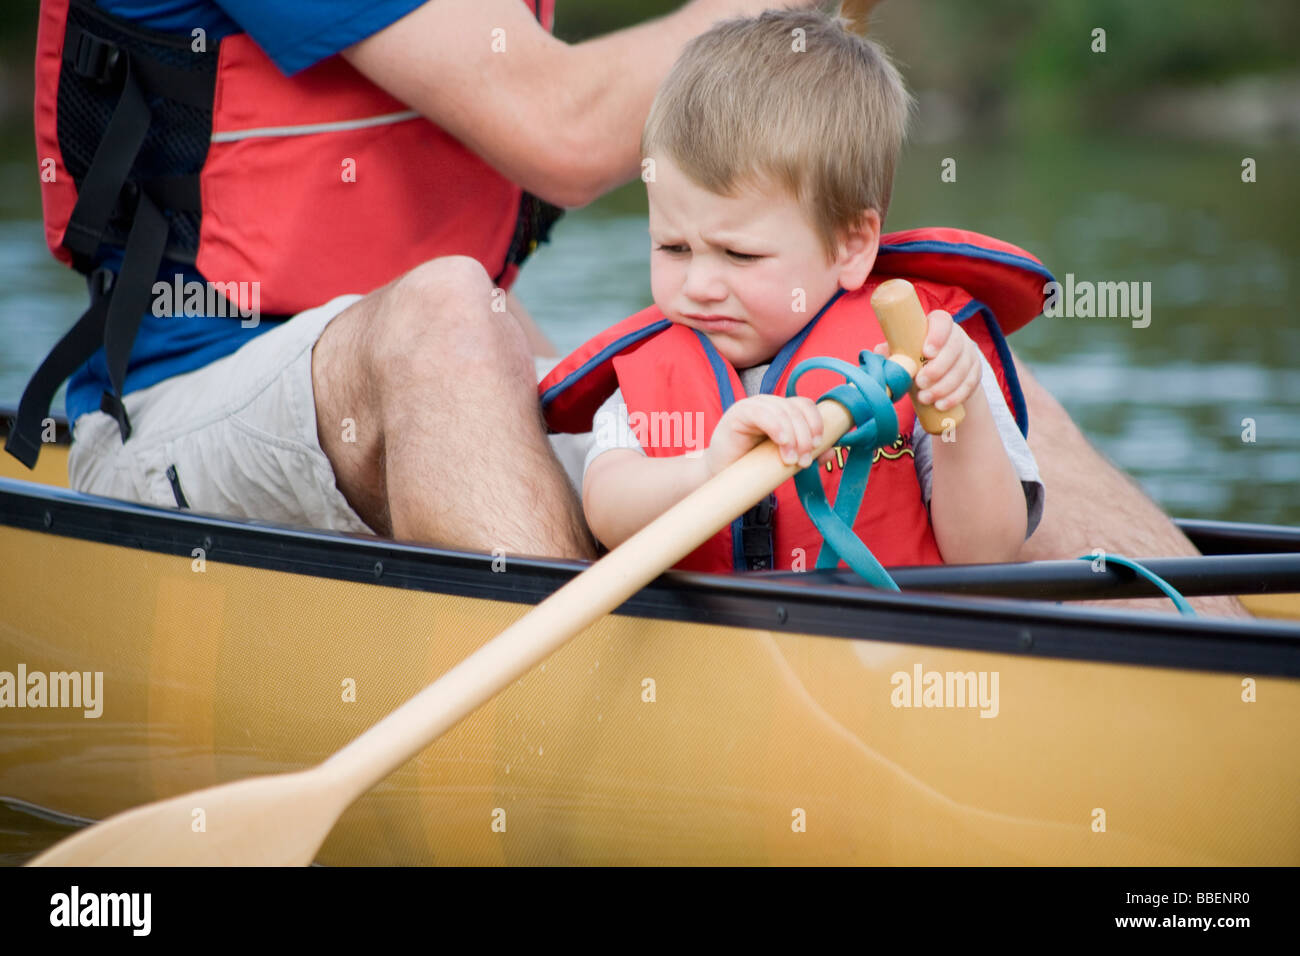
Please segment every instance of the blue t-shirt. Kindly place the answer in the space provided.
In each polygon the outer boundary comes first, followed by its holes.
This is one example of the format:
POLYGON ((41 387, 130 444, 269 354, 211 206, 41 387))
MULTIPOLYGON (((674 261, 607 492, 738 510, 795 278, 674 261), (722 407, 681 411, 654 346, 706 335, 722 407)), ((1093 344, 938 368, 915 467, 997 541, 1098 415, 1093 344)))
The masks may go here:
MULTIPOLYGON (((231 33, 246 32, 285 74, 294 74, 376 33, 420 6, 423 0, 175 0, 98 0, 98 6, 111 14, 136 21, 145 27, 190 36, 195 28, 203 28, 210 44, 231 33)), ((146 312, 133 345, 123 393, 135 391, 204 366, 231 353, 277 324, 266 319, 246 329, 237 317, 182 316, 157 317, 146 312)), ((102 349, 69 378, 65 408, 70 421, 99 407, 102 393, 110 386, 105 354, 102 349)), ((179 273, 185 282, 205 280, 191 267, 164 260, 158 279, 172 284, 179 273)), ((110 254, 102 263, 115 270, 120 265, 120 251, 110 254)))

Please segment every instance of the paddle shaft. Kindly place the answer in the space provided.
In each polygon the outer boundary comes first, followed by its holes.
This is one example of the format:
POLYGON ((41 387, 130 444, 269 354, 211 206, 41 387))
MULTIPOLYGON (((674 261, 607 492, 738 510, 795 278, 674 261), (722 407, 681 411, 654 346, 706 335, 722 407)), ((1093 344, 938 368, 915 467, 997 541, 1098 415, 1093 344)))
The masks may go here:
MULTIPOLYGON (((595 623, 791 477, 799 467, 785 464, 775 443, 764 441, 572 580, 325 762, 322 768, 347 780, 355 799, 587 627, 595 623)), ((823 419, 823 436, 814 453, 814 458, 829 449, 854 425, 848 412, 835 401, 822 401, 818 407, 823 419)))
MULTIPOLYGON (((563 587, 323 763, 303 771, 244 779, 134 808, 81 831, 40 855, 32 865, 205 863, 212 864, 305 864, 311 861, 347 806, 573 637, 611 611, 793 475, 798 466, 784 464, 774 443, 764 441, 563 587), (203 808, 210 825, 200 838, 193 838, 191 823, 196 808, 203 808)), ((830 449, 854 423, 846 409, 832 400, 818 404, 824 433, 814 452, 818 455, 830 449)), ((914 360, 900 355, 897 360, 914 370, 914 360)))
MULTIPOLYGON (((767 439, 572 580, 325 762, 321 767, 353 791, 348 799, 355 799, 430 744, 434 740, 579 633, 609 613, 791 477, 799 468, 783 463, 777 446, 767 439)), ((873 305, 882 324, 900 345, 896 359, 915 375, 925 331, 925 317, 912 285, 904 280, 890 280, 886 297, 873 296, 873 305)), ((854 424, 846 408, 833 401, 821 401, 818 406, 823 422, 823 435, 814 452, 813 459, 833 447, 854 424)))

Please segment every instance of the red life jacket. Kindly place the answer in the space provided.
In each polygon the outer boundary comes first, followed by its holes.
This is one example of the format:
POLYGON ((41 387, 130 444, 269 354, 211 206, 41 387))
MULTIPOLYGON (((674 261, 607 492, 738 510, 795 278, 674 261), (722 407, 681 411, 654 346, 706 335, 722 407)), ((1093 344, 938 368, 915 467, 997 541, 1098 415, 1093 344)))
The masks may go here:
MULTIPOLYGON (((131 430, 120 400, 131 344, 163 258, 192 265, 219 290, 259 282, 260 308, 267 317, 291 315, 345 293, 370 291, 425 261, 454 253, 476 258, 502 287, 511 284, 521 262, 544 237, 560 211, 523 192, 454 138, 367 80, 338 55, 287 78, 245 33, 226 36, 208 50, 206 40, 154 31, 105 12, 88 0, 42 0, 38 33, 35 121, 47 245, 59 260, 89 274, 103 245, 125 249, 119 274, 101 273, 92 284, 92 306, 32 378, 6 448, 32 467, 40 446, 36 436, 56 387, 101 345, 106 349, 112 387, 102 408, 117 417, 125 441, 131 430)), ((555 0, 522 0, 549 31, 555 0)))
MULTIPOLYGON (((60 122, 59 109, 80 106, 64 75, 65 65, 89 67, 109 52, 93 49, 95 40, 141 37, 175 51, 174 71, 215 73, 207 147, 201 170, 197 246, 187 258, 209 282, 260 281, 263 312, 288 316, 347 292, 368 292, 426 260, 456 253, 478 259, 489 273, 508 285, 517 269, 507 258, 519 219, 522 191, 455 139, 370 82, 338 55, 287 78, 246 33, 227 36, 210 52, 194 51, 191 37, 156 33, 110 16, 80 1, 72 4, 73 31, 69 32, 69 0, 42 0, 38 37, 35 117, 38 157, 53 160, 54 181, 42 183, 46 240, 55 257, 72 266, 74 256, 64 241, 85 168, 68 169, 60 142, 69 136, 71 119, 60 122), (82 49, 64 49, 68 36, 82 49)), ((523 0, 549 31, 555 0, 523 0)))
MULTIPOLYGON (((883 236, 875 270, 863 289, 838 295, 775 356, 763 380, 762 392, 783 395, 791 371, 807 357, 832 356, 856 364, 859 352, 885 340, 869 302, 872 289, 889 277, 902 276, 914 282, 924 309, 949 311, 982 350, 1021 429, 1027 434, 1027 412, 1004 335, 1023 326, 1042 311, 1044 285, 1052 277, 1038 260, 1018 248, 975 233, 949 229, 920 229, 883 236)), ((746 394, 736 372, 701 333, 670 322, 653 306, 608 329, 566 358, 539 385, 544 412, 552 432, 591 431, 595 412, 616 388, 621 389, 631 423, 646 427, 645 451, 653 457, 669 457, 704 447, 726 408, 746 394), (701 424, 689 428, 686 417, 699 414, 701 424)), ((915 469, 911 437, 915 415, 910 401, 897 405, 900 437, 891 448, 876 450, 869 484, 854 529, 884 566, 941 563, 915 469)), ((787 570, 813 567, 822 539, 798 501, 793 480, 776 489, 769 545, 763 544, 762 516, 743 516, 681 562, 678 568, 719 572, 769 566, 787 570)), ((843 380, 820 369, 800 378, 797 393, 815 399, 843 380)), ((835 462, 820 471, 829 500, 835 500, 845 448, 835 462)))

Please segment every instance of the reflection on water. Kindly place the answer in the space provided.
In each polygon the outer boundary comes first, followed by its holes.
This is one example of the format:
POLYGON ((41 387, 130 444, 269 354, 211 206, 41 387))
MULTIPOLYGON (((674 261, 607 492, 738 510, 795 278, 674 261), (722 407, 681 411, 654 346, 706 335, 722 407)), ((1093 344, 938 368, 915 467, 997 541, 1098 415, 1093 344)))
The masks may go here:
MULTIPOLYGON (((1021 245, 1038 255, 1059 278, 1073 272, 1077 280, 1151 282, 1151 325, 1137 330, 1124 318, 1041 318, 1013 337, 1012 343, 1105 454, 1133 474, 1167 510, 1183 516, 1300 524, 1300 503, 1294 490, 1300 471, 1300 325, 1291 318, 1300 240, 1282 213, 1296 207, 1300 186, 1279 172, 1288 157, 1252 149, 1261 171, 1258 184, 1240 183, 1240 156, 1218 148, 1110 142, 1103 146, 1035 144, 1012 153, 953 144, 909 150, 899 171, 889 228, 941 224, 981 230, 1021 245), (940 183, 938 169, 946 156, 958 159, 958 182, 940 183), (1246 420, 1254 421, 1255 442, 1242 442, 1246 420)), ((565 218, 522 275, 516 290, 562 352, 649 303, 648 244, 640 186, 635 185, 565 218)), ((0 168, 0 403, 15 403, 26 377, 85 304, 80 279, 48 257, 37 217, 34 179, 25 165, 0 168)))

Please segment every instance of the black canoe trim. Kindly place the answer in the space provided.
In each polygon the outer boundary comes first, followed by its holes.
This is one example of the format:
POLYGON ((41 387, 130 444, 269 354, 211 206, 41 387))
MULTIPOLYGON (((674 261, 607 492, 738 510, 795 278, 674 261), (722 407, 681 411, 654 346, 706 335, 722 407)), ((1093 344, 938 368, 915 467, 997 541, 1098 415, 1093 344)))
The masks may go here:
MULTIPOLYGON (((1206 555, 1292 552, 1300 553, 1300 529, 1271 525, 1175 518, 1174 522, 1201 552, 1206 555)), ((55 445, 71 445, 71 431, 65 415, 52 413, 56 428, 55 445)), ((0 438, 6 438, 18 411, 11 406, 0 406, 0 438)), ((1247 593, 1248 588, 1237 593, 1247 593)), ((1226 587, 1221 593, 1228 593, 1226 587)))
POLYGON ((1175 523, 1202 553, 1209 555, 1274 553, 1287 552, 1300 554, 1300 528, 1291 528, 1283 526, 1194 519, 1175 519, 1175 523))
MULTIPOLYGON (((1013 564, 945 565, 891 569, 891 573, 904 590, 920 590, 946 593, 1061 601, 1162 597, 1156 586, 1126 566, 1112 562, 1063 560, 1013 564)), ((1143 558, 1141 563, 1187 597, 1300 592, 1300 553, 1252 553, 1193 557, 1143 558)), ((818 571, 815 577, 824 583, 862 587, 854 572, 842 569, 834 571, 818 571)), ((764 575, 762 581, 797 582, 808 574, 784 571, 764 575)))
MULTIPOLYGON (((634 595, 615 614, 774 631, 1050 657, 1222 672, 1234 675, 1300 677, 1300 627, 1279 622, 1226 620, 1067 607, 946 594, 882 592, 846 583, 833 574, 726 576, 670 571, 634 595)), ((334 534, 155 508, 0 478, 0 525, 172 555, 189 562, 194 548, 204 547, 206 560, 286 572, 483 599, 534 605, 584 568, 580 562, 507 556, 505 572, 493 572, 493 556, 403 544, 361 535, 334 534)), ((936 569, 899 569, 900 583, 913 573, 934 574, 936 569)), ((1090 575, 1088 563, 1077 562, 1090 575)))

